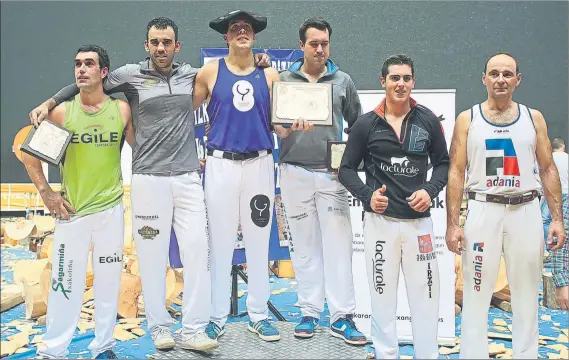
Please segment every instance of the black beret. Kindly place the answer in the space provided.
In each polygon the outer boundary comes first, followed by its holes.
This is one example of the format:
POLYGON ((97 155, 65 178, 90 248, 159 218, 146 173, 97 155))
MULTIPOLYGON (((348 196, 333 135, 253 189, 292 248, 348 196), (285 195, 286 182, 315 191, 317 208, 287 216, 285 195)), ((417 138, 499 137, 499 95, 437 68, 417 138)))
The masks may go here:
POLYGON ((250 21, 253 27, 254 33, 258 33, 265 29, 267 25, 267 17, 241 10, 234 10, 225 15, 219 17, 213 20, 209 23, 210 28, 222 34, 224 34, 228 32, 229 23, 234 20, 239 19, 245 19, 250 21))

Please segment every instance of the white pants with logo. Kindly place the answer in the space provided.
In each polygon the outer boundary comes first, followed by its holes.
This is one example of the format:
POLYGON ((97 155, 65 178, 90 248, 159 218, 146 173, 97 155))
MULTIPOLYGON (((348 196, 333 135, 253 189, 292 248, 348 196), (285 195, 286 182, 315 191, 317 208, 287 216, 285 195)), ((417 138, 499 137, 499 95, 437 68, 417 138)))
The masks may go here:
POLYGON ((133 218, 133 232, 139 264, 146 315, 149 329, 158 326, 171 326, 173 321, 165 306, 166 298, 166 282, 165 277, 168 263, 170 238, 172 225, 179 245, 180 257, 183 265, 184 287, 183 293, 182 316, 183 336, 190 336, 205 329, 209 320, 211 285, 210 280, 207 223, 204 195, 201 179, 196 171, 187 174, 172 176, 158 176, 134 174, 131 183, 131 195, 133 218))
POLYGON ((53 243, 51 279, 51 287, 48 299, 46 322, 46 332, 38 349, 38 355, 50 358, 65 358, 68 353, 67 349, 74 335, 82 307, 89 250, 92 244, 92 262, 94 278, 95 324, 95 337, 88 347, 94 357, 114 346, 113 332, 116 322, 121 274, 124 237, 124 215, 122 202, 109 209, 66 221, 56 221, 53 243))
POLYGON ((328 302, 331 323, 343 316, 354 313, 355 307, 355 297, 352 272, 352 251, 353 237, 347 191, 334 174, 310 171, 300 167, 288 164, 280 164, 280 178, 281 194, 291 232, 292 244, 290 253, 296 278, 298 282, 297 291, 302 316, 311 316, 317 318, 324 309, 324 299, 328 302))
POLYGON ((504 254, 513 311, 512 329, 513 341, 513 359, 536 359, 538 355, 538 298, 541 279, 544 238, 538 199, 519 205, 506 205, 472 200, 468 202, 468 211, 464 229, 466 245, 462 263, 463 275, 463 302, 460 358, 488 358, 487 334, 488 330, 488 311, 499 269, 502 253, 504 254))
POLYGON ((273 157, 270 153, 253 159, 238 161, 208 156, 205 172, 205 196, 208 212, 208 219, 210 227, 212 272, 212 307, 211 320, 219 326, 223 326, 229 314, 232 258, 237 237, 238 224, 240 220, 247 261, 248 293, 246 302, 249 318, 255 322, 268 318, 268 302, 270 295, 270 288, 268 272, 268 252, 273 213, 275 172, 273 157))
POLYGON ((415 357, 421 359, 438 359, 438 347, 437 343, 439 312, 439 276, 432 222, 431 218, 411 219, 397 219, 373 213, 366 212, 364 218, 364 229, 365 253, 367 260, 368 279, 371 298, 372 316, 372 324, 371 333, 377 359, 394 359, 399 357, 396 323, 397 295, 399 277, 401 266, 404 275, 412 322, 412 328, 415 357))

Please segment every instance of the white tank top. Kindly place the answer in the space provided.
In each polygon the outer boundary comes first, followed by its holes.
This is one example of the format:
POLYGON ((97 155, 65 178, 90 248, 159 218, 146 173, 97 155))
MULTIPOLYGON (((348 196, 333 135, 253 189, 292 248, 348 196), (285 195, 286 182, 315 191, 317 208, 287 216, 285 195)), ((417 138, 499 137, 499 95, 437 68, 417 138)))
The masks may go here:
POLYGON ((466 190, 474 192, 488 194, 509 195, 525 193, 532 190, 536 190, 539 186, 534 176, 533 169, 536 158, 535 154, 536 146, 536 133, 529 107, 518 104, 518 118, 511 124, 504 126, 495 125, 489 122, 482 113, 481 104, 471 107, 471 122, 467 139, 467 179, 466 190))

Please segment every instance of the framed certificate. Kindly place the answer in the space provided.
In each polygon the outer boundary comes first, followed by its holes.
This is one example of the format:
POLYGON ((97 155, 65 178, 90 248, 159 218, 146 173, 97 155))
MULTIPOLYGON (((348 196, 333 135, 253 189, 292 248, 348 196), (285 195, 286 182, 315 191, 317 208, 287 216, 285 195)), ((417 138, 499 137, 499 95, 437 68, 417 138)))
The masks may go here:
POLYGON ((300 82, 274 82, 272 92, 272 102, 271 107, 272 123, 279 125, 290 125, 296 120, 301 119, 306 120, 316 126, 333 126, 333 113, 332 102, 333 88, 332 84, 300 82))
POLYGON ((63 127, 48 120, 43 120, 37 128, 33 126, 21 148, 22 151, 43 161, 55 166, 59 165, 72 138, 73 132, 63 127))
MULTIPOLYGON (((345 152, 347 141, 327 141, 327 165, 328 171, 336 172, 339 170, 344 152, 345 152)), ((357 171, 364 171, 364 164, 363 159, 358 167, 357 171)))

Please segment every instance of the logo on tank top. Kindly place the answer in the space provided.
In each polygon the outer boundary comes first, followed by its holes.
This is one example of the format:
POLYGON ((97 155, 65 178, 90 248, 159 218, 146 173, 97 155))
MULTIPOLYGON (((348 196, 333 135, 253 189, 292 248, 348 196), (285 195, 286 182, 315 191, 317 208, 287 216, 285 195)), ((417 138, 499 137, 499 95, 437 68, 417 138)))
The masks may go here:
POLYGON ((75 133, 73 134, 70 142, 73 144, 94 144, 95 147, 99 147, 110 146, 120 143, 120 134, 117 132, 110 132, 105 130, 103 125, 92 125, 85 127, 83 133, 75 133))
POLYGON ((520 187, 520 181, 518 178, 520 175, 519 166, 517 157, 513 142, 511 138, 504 138, 500 139, 486 139, 486 165, 487 187, 497 186, 504 187, 520 187))
POLYGON ((266 195, 260 194, 255 196, 250 200, 251 215, 251 219, 254 224, 259 227, 264 227, 268 225, 270 217, 270 203, 269 199, 266 195))
POLYGON ((252 85, 249 81, 245 80, 240 80, 235 82, 232 88, 233 96, 233 104, 236 109, 242 112, 246 112, 252 109, 254 105, 254 90, 252 85))

